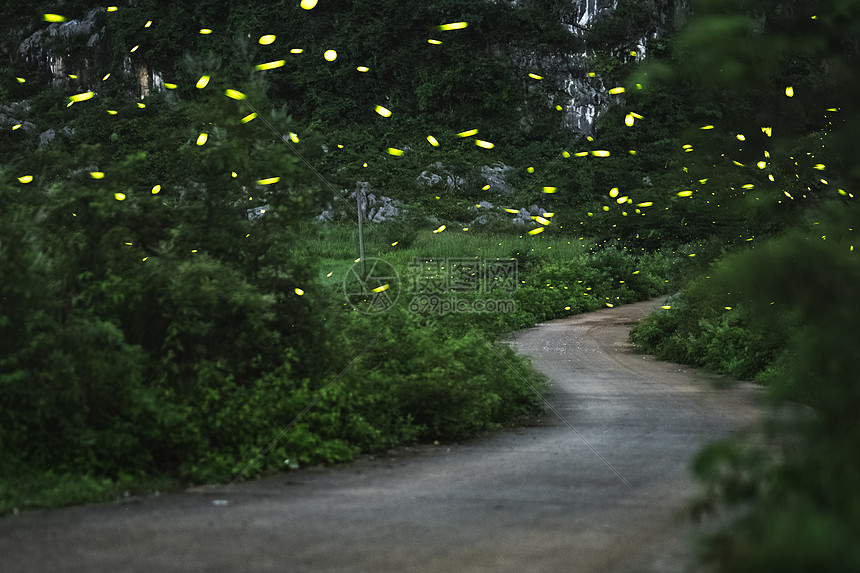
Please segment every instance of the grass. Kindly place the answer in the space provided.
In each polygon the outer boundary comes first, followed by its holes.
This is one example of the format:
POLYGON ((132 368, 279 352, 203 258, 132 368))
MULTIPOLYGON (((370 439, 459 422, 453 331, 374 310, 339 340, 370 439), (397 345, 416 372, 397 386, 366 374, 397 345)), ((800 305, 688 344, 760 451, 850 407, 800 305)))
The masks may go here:
POLYGON ((7 475, 0 479, 0 516, 26 510, 57 508, 67 506, 110 501, 133 495, 143 495, 174 490, 179 487, 178 481, 165 477, 140 477, 124 476, 118 479, 66 473, 58 474, 50 470, 42 474, 28 473, 21 475, 7 475))
MULTIPOLYGON (((568 261, 594 252, 596 245, 586 238, 563 235, 528 235, 523 228, 520 232, 485 232, 478 230, 447 229, 435 234, 431 228, 414 231, 403 229, 402 235, 396 232, 400 229, 388 224, 369 224, 364 227, 365 258, 381 258, 399 269, 406 269, 410 261, 416 258, 448 259, 454 258, 501 259, 517 258, 521 268, 524 263, 536 260, 549 261, 568 261)), ((320 241, 306 242, 299 251, 301 255, 319 263, 321 285, 341 285, 344 276, 359 256, 357 225, 333 225, 320 229, 315 226, 308 229, 306 233, 318 233, 320 241)))

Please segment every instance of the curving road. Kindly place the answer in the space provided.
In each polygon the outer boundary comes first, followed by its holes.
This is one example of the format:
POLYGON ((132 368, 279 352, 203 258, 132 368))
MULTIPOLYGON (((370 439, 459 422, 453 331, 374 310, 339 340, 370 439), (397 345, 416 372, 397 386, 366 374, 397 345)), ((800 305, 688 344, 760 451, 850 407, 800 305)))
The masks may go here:
POLYGON ((0 571, 105 571, 280 571, 454 572, 695 571, 688 546, 693 528, 682 519, 687 500, 696 490, 686 471, 690 460, 701 444, 753 423, 761 415, 758 390, 747 383, 717 390, 716 378, 634 353, 626 338, 630 324, 661 303, 652 301, 557 320, 522 332, 511 340, 552 381, 551 410, 534 424, 461 444, 407 448, 333 469, 310 469, 238 485, 195 488, 181 493, 0 518, 0 571))

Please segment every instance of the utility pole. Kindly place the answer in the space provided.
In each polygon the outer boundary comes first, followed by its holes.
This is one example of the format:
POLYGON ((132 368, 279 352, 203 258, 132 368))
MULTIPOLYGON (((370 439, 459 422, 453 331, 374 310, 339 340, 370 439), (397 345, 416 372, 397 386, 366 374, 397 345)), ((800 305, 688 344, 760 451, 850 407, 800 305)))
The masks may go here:
POLYGON ((356 185, 356 190, 357 208, 358 216, 359 253, 361 268, 361 280, 364 281, 367 275, 366 270, 365 254, 363 234, 363 219, 364 215, 362 197, 362 189, 360 185, 356 185))

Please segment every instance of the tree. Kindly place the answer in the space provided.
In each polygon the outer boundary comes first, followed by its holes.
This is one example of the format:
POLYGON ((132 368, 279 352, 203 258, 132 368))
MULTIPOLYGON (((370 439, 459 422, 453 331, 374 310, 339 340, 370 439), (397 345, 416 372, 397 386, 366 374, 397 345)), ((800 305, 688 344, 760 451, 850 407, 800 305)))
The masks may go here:
POLYGON ((773 369, 769 391, 778 406, 764 428, 765 448, 752 436, 713 444, 699 454, 693 469, 708 487, 699 509, 728 505, 741 508, 729 526, 710 538, 708 557, 726 571, 846 571, 859 569, 860 505, 857 490, 860 428, 856 412, 860 404, 854 360, 844 349, 859 345, 855 287, 860 275, 856 236, 860 218, 855 198, 860 173, 853 158, 857 142, 858 34, 860 30, 860 3, 848 0, 830 0, 813 4, 779 0, 753 3, 734 0, 712 0, 695 3, 689 27, 679 37, 671 59, 651 66, 648 76, 692 82, 698 93, 716 94, 729 103, 722 116, 711 122, 715 129, 702 131, 693 146, 708 152, 691 170, 691 179, 720 177, 736 188, 732 200, 746 206, 758 202, 757 217, 768 212, 774 237, 728 258, 710 271, 713 293, 747 309, 764 328, 775 329, 788 322, 800 325, 791 335, 790 350, 773 369), (752 186, 742 192, 735 183, 739 172, 752 186), (811 408, 795 407, 797 400, 811 408))

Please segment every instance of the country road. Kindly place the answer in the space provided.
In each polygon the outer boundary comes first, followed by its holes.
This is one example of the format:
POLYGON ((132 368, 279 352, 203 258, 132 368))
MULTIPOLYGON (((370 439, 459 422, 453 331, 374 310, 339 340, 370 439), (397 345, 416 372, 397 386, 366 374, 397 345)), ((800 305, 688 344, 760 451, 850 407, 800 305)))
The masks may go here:
POLYGON ((0 518, 0 571, 7 573, 29 571, 120 572, 182 571, 469 572, 620 572, 695 571, 688 542, 693 529, 684 519, 684 507, 696 489, 686 469, 700 445, 753 423, 761 416, 760 391, 747 383, 719 389, 712 384, 716 378, 635 353, 627 340, 628 326, 661 303, 650 301, 557 320, 519 333, 510 341, 551 379, 550 408, 539 422, 463 443, 406 448, 331 469, 306 469, 233 486, 202 487, 179 493, 0 518))

